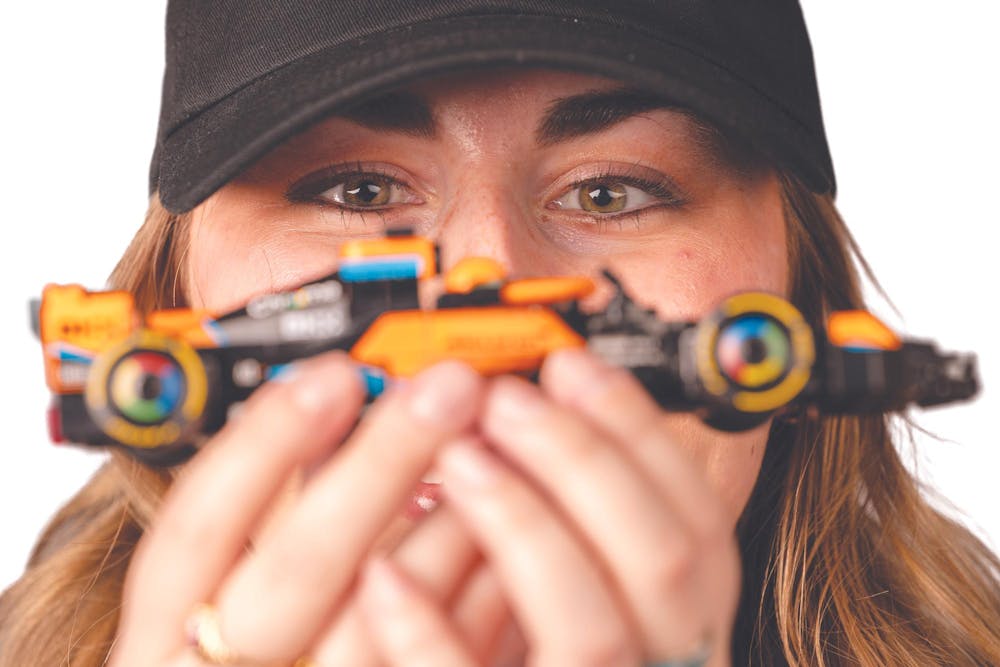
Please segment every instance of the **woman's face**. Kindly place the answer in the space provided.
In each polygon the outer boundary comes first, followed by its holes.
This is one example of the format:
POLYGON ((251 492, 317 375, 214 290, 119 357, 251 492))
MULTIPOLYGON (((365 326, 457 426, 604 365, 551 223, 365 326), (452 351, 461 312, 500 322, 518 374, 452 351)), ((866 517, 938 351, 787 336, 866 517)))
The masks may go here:
MULTIPOLYGON (((440 242, 443 271, 466 256, 487 256, 499 261, 513 276, 592 274, 610 268, 637 302, 655 309, 663 319, 698 318, 729 294, 748 288, 786 294, 789 280, 784 220, 777 179, 770 170, 733 167, 713 135, 684 114, 660 106, 649 98, 603 78, 561 72, 504 70, 451 76, 408 87, 397 94, 323 122, 278 148, 193 211, 188 290, 192 305, 220 312, 239 306, 252 296, 289 288, 335 269, 338 246, 347 239, 379 236, 388 228, 407 226, 440 242)), ((734 523, 745 505, 760 466, 768 425, 735 436, 712 430, 687 414, 666 414, 662 424, 699 464, 725 501, 734 523)), ((609 297, 610 287, 604 282, 585 305, 598 307, 609 297)))

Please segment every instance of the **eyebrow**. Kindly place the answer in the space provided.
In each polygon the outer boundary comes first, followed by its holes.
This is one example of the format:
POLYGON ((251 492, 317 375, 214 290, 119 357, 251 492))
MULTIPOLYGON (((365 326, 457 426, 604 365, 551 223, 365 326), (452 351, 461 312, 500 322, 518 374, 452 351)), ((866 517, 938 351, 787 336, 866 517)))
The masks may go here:
MULTIPOLYGON (((557 99, 548 108, 536 131, 536 140, 539 145, 547 146, 589 134, 599 132, 640 113, 657 109, 674 108, 666 99, 629 87, 610 90, 592 91, 557 99)), ((365 100, 339 113, 342 117, 374 130, 394 131, 426 138, 435 138, 438 128, 431 107, 425 99, 412 92, 401 90, 365 100)))
POLYGON ((548 146, 589 134, 600 132, 643 112, 660 109, 676 109, 677 107, 662 97, 631 88, 620 88, 611 90, 591 91, 555 100, 548 108, 536 132, 536 141, 539 145, 548 146))
MULTIPOLYGON (((744 167, 753 160, 750 152, 720 135, 718 131, 685 108, 663 97, 639 89, 622 87, 608 90, 596 90, 556 99, 548 107, 535 132, 537 145, 548 146, 602 131, 644 112, 658 110, 670 110, 684 115, 690 123, 697 143, 704 149, 726 163, 744 167)), ((336 114, 372 130, 398 132, 424 138, 436 139, 438 128, 431 106, 422 96, 406 90, 398 90, 365 100, 336 114)))
POLYGON ((592 91, 555 100, 548 108, 536 132, 536 142, 542 146, 548 146, 608 129, 617 124, 648 111, 671 111, 683 117, 688 126, 692 141, 717 165, 732 168, 745 176, 764 164, 750 145, 706 122, 688 108, 662 96, 629 87, 615 89, 592 91))
POLYGON ((437 126, 431 108, 422 97, 407 91, 395 91, 366 100, 338 113, 337 115, 374 130, 393 131, 425 138, 434 138, 437 133, 437 126))

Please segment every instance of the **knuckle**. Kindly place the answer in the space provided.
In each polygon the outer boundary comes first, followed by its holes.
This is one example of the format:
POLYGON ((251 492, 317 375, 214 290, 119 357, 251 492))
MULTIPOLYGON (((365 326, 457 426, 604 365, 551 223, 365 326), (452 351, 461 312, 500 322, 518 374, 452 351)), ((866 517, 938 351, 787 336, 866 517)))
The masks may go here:
POLYGON ((496 481, 491 493, 482 499, 485 506, 490 515, 508 525, 509 529, 519 534, 536 534, 542 532, 545 524, 544 515, 538 511, 538 507, 527 498, 523 490, 517 488, 514 482, 504 475, 496 481))
POLYGON ((613 366, 608 369, 606 378, 606 384, 609 395, 625 398, 632 398, 636 395, 645 395, 645 391, 634 374, 622 367, 618 366, 613 366))
POLYGON ((446 440, 405 428, 405 422, 399 421, 399 417, 391 414, 383 414, 374 418, 372 422, 364 423, 347 443, 357 454, 358 474, 366 478, 377 479, 402 475, 417 475, 417 468, 424 469, 433 459, 433 455, 446 440))
POLYGON ((293 544, 291 540, 270 540, 266 548, 259 549, 253 562, 253 578, 261 582, 260 589, 267 591, 297 589, 304 592, 320 590, 325 578, 323 570, 317 568, 316 562, 318 546, 314 545, 314 549, 304 549, 298 544, 293 544))
POLYGON ((435 655, 435 648, 438 637, 429 633, 407 629, 398 633, 396 638, 398 652, 408 656, 408 664, 416 667, 425 665, 429 667, 433 664, 428 657, 435 655))
POLYGON ((571 421, 567 418, 560 424, 554 424, 552 432, 566 434, 558 440, 565 452, 565 463, 574 469, 591 470, 602 470, 613 456, 607 440, 579 424, 571 421))
POLYGON ((646 390, 633 373, 621 367, 615 367, 609 371, 603 403, 610 409, 619 410, 626 409, 630 415, 651 418, 660 413, 646 390))
POLYGON ((700 551, 696 542, 689 536, 674 536, 669 547, 653 565, 649 580, 652 589, 665 596, 672 596, 686 584, 693 577, 698 566, 700 551))
POLYGON ((727 513, 720 507, 703 505, 697 526, 699 538, 709 547, 717 547, 727 543, 732 540, 733 529, 728 519, 727 513))
POLYGON ((387 436, 393 429, 393 424, 383 423, 394 421, 398 418, 390 414, 380 414, 377 418, 381 423, 369 423, 358 435, 359 452, 364 463, 366 471, 377 474, 398 469, 402 462, 415 456, 421 449, 420 444, 424 438, 414 438, 406 441, 405 446, 401 446, 399 438, 387 436))
POLYGON ((194 553, 203 545, 213 543, 217 528, 212 521, 202 519, 204 513, 197 513, 188 511, 177 502, 173 502, 169 507, 164 507, 159 516, 158 520, 154 522, 147 537, 143 542, 141 552, 145 557, 151 544, 155 543, 161 545, 171 544, 175 547, 180 547, 187 552, 194 553))
MULTIPOLYGON (((505 475, 501 475, 494 483, 489 494, 485 494, 481 499, 482 512, 479 517, 495 530, 511 536, 512 543, 539 544, 560 539, 559 530, 552 516, 521 483, 505 475)), ((524 566, 539 567, 536 558, 531 549, 516 549, 511 552, 512 557, 531 561, 524 566)))
MULTIPOLYGON (((405 656, 405 664, 409 667, 433 667, 451 662, 443 654, 448 652, 442 647, 442 641, 450 643, 450 639, 445 639, 442 629, 428 619, 419 617, 428 610, 418 611, 411 609, 407 611, 397 610, 382 617, 379 622, 383 626, 377 629, 371 628, 376 636, 380 636, 379 643, 387 650, 384 655, 394 657, 405 656)), ((350 665, 366 664, 352 661, 350 665)), ((396 660, 392 660, 392 664, 397 664, 396 660)))
POLYGON ((368 631, 355 597, 335 621, 333 626, 319 641, 311 655, 318 665, 349 665, 353 667, 378 667, 380 663, 376 656, 377 650, 368 631))

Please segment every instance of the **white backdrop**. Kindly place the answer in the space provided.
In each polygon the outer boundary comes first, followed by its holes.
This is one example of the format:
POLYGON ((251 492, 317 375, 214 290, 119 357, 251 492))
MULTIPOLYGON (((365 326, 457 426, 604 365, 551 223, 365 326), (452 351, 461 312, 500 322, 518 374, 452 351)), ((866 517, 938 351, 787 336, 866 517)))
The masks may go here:
MULTIPOLYGON (((838 176, 840 207, 902 317, 877 302, 876 311, 907 334, 937 338, 947 348, 978 351, 985 389, 972 404, 918 414, 918 424, 944 439, 918 438, 918 470, 948 497, 971 525, 996 548, 1000 543, 1000 495, 996 478, 1000 449, 992 420, 1000 410, 1000 353, 996 342, 998 267, 995 245, 1000 222, 995 199, 1000 139, 996 68, 1000 61, 995 29, 1000 13, 995 3, 963 0, 946 4, 923 2, 802 0, 814 47, 828 132, 838 176)), ((3 68, 0 159, 0 205, 9 238, 2 251, 2 349, 8 350, 8 381, 3 386, 2 416, 6 432, 0 454, 0 589, 16 578, 43 522, 85 481, 102 457, 48 445, 44 429, 45 392, 39 347, 29 333, 27 302, 47 282, 78 282, 98 289, 142 219, 146 197, 146 170, 155 132, 162 61, 164 0, 109 0, 87 3, 64 0, 44 3, 5 3, 0 11, 0 62, 3 68)))

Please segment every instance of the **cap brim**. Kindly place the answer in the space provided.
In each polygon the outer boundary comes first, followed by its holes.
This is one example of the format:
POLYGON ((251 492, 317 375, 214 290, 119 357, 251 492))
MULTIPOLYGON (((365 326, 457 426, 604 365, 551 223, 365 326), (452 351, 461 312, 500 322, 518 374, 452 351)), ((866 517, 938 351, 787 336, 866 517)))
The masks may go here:
POLYGON ((609 25, 580 20, 530 15, 495 15, 428 22, 316 52, 267 74, 193 116, 164 137, 157 149, 158 174, 153 174, 162 204, 175 214, 192 209, 274 147, 337 110, 420 79, 474 67, 519 66, 545 67, 603 75, 652 92, 690 109, 725 132, 740 137, 777 164, 795 172, 814 192, 834 191, 833 164, 816 166, 814 156, 828 154, 825 146, 816 146, 816 133, 800 123, 782 107, 732 73, 678 44, 668 43, 609 25))

